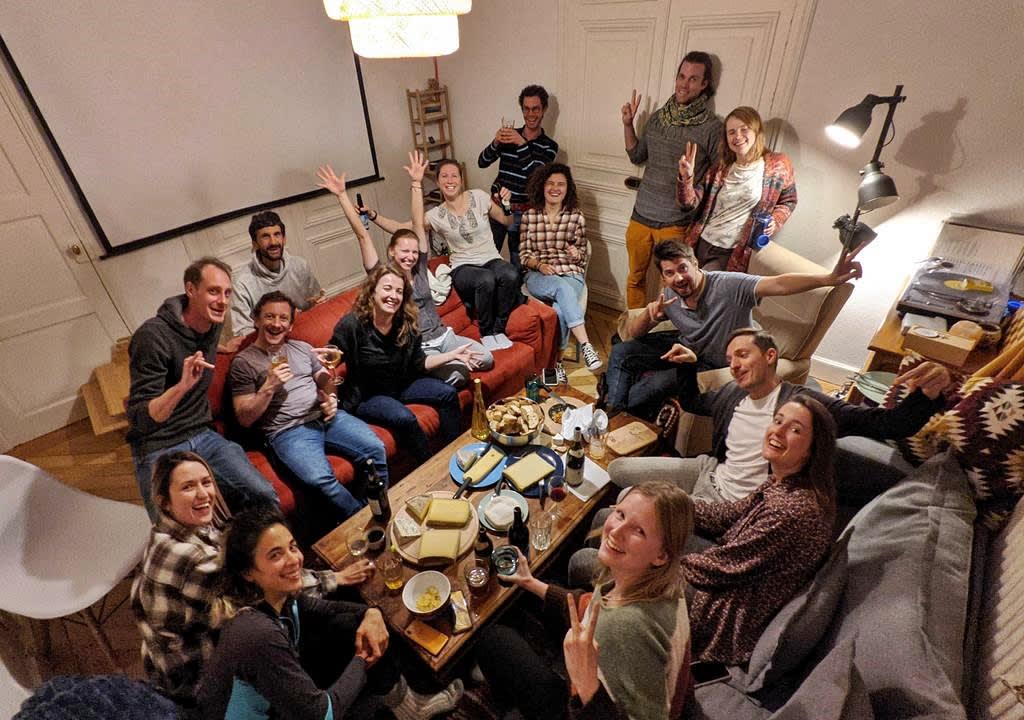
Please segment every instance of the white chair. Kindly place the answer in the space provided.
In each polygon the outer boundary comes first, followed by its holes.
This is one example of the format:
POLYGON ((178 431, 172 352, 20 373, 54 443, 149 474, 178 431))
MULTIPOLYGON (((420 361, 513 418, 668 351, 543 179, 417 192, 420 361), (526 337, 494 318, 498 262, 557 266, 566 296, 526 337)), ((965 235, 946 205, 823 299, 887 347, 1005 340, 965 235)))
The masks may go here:
POLYGON ((91 630, 101 649, 115 669, 119 668, 101 623, 106 619, 92 607, 131 572, 140 559, 147 543, 151 524, 143 507, 97 497, 69 487, 39 468, 8 455, 0 455, 0 579, 0 609, 21 616, 41 620, 78 616, 91 630))

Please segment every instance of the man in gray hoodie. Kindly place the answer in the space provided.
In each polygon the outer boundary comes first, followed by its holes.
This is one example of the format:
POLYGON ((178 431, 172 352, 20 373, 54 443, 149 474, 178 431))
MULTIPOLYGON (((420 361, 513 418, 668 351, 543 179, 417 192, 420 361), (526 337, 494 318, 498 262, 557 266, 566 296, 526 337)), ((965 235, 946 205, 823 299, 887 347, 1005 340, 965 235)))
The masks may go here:
POLYGON ((254 331, 252 312, 259 299, 269 292, 278 291, 288 296, 299 310, 305 310, 323 300, 323 289, 304 258, 285 252, 286 239, 285 226, 278 214, 269 210, 253 215, 249 228, 253 253, 249 265, 235 274, 231 315, 233 339, 226 344, 227 349, 234 350, 240 345, 240 338, 254 331))
POLYGON ((148 512, 155 520, 156 510, 151 493, 151 466, 161 454, 174 450, 190 450, 202 456, 213 469, 218 486, 233 511, 256 498, 277 503, 277 496, 269 482, 249 461, 243 449, 211 429, 212 415, 207 392, 212 379, 218 340, 232 290, 229 266, 217 259, 206 257, 191 264, 184 273, 185 294, 166 299, 155 316, 144 322, 133 334, 129 348, 131 384, 127 408, 130 427, 127 438, 131 445, 137 482, 148 512))

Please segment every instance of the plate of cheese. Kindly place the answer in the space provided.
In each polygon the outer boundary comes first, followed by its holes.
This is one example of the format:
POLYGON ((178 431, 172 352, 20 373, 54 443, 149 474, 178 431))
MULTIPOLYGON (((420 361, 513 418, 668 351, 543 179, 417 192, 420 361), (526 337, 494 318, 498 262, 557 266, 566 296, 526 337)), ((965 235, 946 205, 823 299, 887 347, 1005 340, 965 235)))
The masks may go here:
POLYGON ((498 497, 489 492, 481 499, 477 508, 480 521, 486 528, 494 532, 502 533, 507 532, 513 521, 515 507, 520 507, 524 522, 529 518, 529 507, 526 499, 517 492, 510 490, 504 490, 498 497))
POLYGON ((502 475, 511 482, 515 490, 528 497, 539 497, 539 481, 545 477, 550 485, 560 485, 564 480, 564 464, 559 454, 549 448, 535 445, 529 445, 516 452, 514 457, 509 458, 502 470, 502 475))
POLYGON ((465 446, 452 455, 449 464, 450 475, 455 483, 461 486, 468 477, 471 489, 493 487, 501 476, 507 460, 506 454, 500 449, 494 445, 487 449, 488 442, 474 442, 465 446), (475 458, 465 470, 462 466, 466 458, 475 458), (460 463, 460 456, 464 461, 460 463))
POLYGON ((449 491, 435 491, 410 498, 397 510, 387 528, 391 542, 403 559, 418 565, 438 565, 452 562, 471 549, 476 538, 479 526, 476 510, 467 500, 453 500, 449 491))

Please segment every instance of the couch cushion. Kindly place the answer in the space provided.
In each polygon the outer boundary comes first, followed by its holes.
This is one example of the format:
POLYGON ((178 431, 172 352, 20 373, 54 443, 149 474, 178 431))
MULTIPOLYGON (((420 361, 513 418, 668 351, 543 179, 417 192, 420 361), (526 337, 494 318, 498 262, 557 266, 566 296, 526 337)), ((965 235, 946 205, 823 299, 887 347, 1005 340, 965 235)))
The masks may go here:
POLYGON ((817 666, 783 707, 771 716, 771 720, 870 720, 875 717, 868 690, 854 662, 855 638, 850 638, 838 646, 817 666))
POLYGON ((849 523, 853 529, 848 548, 848 569, 845 595, 827 641, 815 651, 821 657, 855 636, 854 662, 869 691, 876 717, 965 717, 959 698, 963 670, 962 657, 975 508, 965 475, 950 452, 933 458, 863 508, 849 523))
POLYGON ((848 528, 833 545, 828 557, 810 584, 779 611, 759 638, 747 667, 746 691, 751 692, 779 682, 785 674, 799 666, 828 630, 845 589, 847 568, 847 547, 853 528, 848 528))

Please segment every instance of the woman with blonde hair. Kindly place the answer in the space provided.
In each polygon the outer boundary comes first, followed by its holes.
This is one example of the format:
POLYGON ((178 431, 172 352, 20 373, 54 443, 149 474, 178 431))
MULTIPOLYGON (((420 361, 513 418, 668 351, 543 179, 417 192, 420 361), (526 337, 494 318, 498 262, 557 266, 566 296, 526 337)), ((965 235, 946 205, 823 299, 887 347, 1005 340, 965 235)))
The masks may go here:
MULTIPOLYGON (((212 653, 215 640, 217 589, 223 526, 227 516, 227 510, 208 464, 200 455, 187 451, 172 451, 159 457, 154 464, 152 483, 153 496, 158 512, 143 559, 140 571, 132 585, 131 604, 142 638, 143 663, 151 685, 183 707, 194 705, 194 691, 203 665, 212 653)), ((369 563, 364 561, 338 572, 328 571, 304 574, 304 585, 325 593, 333 591, 340 584, 356 584, 366 579, 371 571, 369 563)))
POLYGON ((613 717, 655 720, 679 717, 689 685, 689 626, 680 562, 685 544, 693 529, 693 503, 687 494, 670 482, 659 481, 629 488, 604 522, 598 558, 601 565, 592 597, 580 596, 535 578, 522 554, 512 582, 543 600, 546 618, 569 626, 563 644, 568 683, 552 671, 514 630, 499 625, 484 631, 477 653, 478 664, 498 700, 517 707, 526 718, 613 717), (570 699, 570 685, 576 696, 570 699))
POLYGON ((791 161, 785 154, 766 150, 762 119, 753 107, 739 106, 726 116, 720 143, 720 160, 708 168, 702 179, 693 176, 697 150, 697 146, 689 142, 678 164, 677 199, 682 209, 689 210, 701 206, 697 218, 686 227, 684 239, 694 250, 701 269, 746 272, 752 251, 748 242, 757 212, 771 214, 763 232, 769 237, 774 236, 790 217, 797 203, 795 175, 791 161))
MULTIPOLYGON (((428 439, 408 403, 424 404, 435 408, 439 416, 441 440, 446 444, 459 435, 461 414, 457 389, 427 372, 447 361, 445 355, 425 355, 417 322, 417 308, 412 297, 413 289, 406 273, 390 264, 382 264, 371 270, 351 310, 336 325, 331 341, 343 351, 346 364, 346 380, 339 390, 339 403, 343 409, 366 421, 386 427, 395 432, 401 445, 410 448, 416 460, 422 462, 430 456, 428 439)), ((473 352, 466 344, 454 356, 464 363, 471 363, 473 352)))

